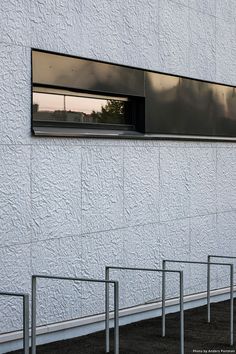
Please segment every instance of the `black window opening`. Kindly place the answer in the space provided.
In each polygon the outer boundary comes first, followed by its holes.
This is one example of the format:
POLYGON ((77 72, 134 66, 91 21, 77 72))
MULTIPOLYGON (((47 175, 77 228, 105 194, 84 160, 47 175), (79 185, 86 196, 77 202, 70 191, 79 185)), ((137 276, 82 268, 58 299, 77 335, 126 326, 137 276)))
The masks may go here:
POLYGON ((139 70, 96 61, 32 50, 32 129, 35 135, 55 135, 60 135, 99 134, 113 135, 134 134, 142 130, 144 114, 144 73, 139 70))
POLYGON ((133 100, 127 97, 96 94, 78 92, 59 89, 52 89, 44 87, 33 87, 33 124, 38 127, 42 126, 53 127, 84 128, 129 130, 131 131, 135 129, 135 118, 133 110, 134 103, 133 100))
POLYGON ((32 50, 32 130, 35 135, 64 136, 115 136, 137 138, 161 138, 165 139, 236 140, 236 87, 200 80, 114 64, 37 50, 32 50))

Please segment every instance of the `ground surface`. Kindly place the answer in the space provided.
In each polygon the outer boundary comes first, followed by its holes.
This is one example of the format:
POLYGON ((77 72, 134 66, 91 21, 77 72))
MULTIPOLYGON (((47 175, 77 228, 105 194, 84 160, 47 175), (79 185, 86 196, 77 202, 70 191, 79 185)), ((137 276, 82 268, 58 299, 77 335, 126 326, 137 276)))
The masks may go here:
MULTIPOLYGON (((196 353, 236 353, 236 345, 233 347, 228 346, 229 340, 229 301, 212 304, 212 321, 210 325, 206 321, 206 306, 201 307, 194 309, 185 311, 185 354, 196 353)), ((161 338, 161 318, 154 319, 143 321, 125 326, 120 328, 120 354, 179 354, 179 313, 167 315, 166 326, 166 338, 161 338)), ((104 354, 105 335, 103 331, 95 334, 90 335, 71 340, 57 342, 50 344, 37 347, 37 354, 100 354, 104 354)), ((11 354, 21 354, 22 350, 15 352, 11 352, 11 354)), ((236 343, 236 323, 234 333, 236 343)), ((236 303, 234 309, 236 314, 236 303)))

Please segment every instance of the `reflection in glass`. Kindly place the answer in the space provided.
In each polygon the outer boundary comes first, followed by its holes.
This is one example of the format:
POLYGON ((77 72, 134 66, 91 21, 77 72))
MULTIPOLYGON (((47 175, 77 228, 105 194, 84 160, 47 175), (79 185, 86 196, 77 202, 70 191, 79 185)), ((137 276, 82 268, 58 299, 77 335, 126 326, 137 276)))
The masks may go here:
POLYGON ((230 136, 235 137, 236 133, 236 91, 234 87, 217 84, 185 78, 178 77, 152 72, 146 72, 146 132, 148 133, 203 136, 230 136))
POLYGON ((96 97, 91 96, 89 97, 64 94, 33 92, 33 120, 37 122, 73 123, 122 124, 130 124, 129 120, 126 113, 128 100, 125 98, 120 97, 116 98, 108 97, 103 98, 102 96, 96 97))

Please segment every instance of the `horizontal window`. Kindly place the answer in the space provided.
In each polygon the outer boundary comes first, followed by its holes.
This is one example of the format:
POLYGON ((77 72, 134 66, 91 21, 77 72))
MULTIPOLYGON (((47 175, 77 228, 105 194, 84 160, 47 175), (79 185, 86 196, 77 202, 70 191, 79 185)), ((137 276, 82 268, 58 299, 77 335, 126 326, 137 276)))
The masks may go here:
POLYGON ((145 137, 176 138, 189 139, 193 138, 204 139, 236 139, 236 88, 232 86, 219 84, 195 79, 177 76, 97 61, 33 50, 32 59, 32 129, 35 134, 42 135, 59 135, 72 136, 87 135, 112 136, 116 135, 136 137, 137 135, 145 137))
POLYGON ((39 125, 59 125, 63 126, 80 125, 85 124, 92 127, 100 125, 119 126, 126 125, 129 129, 133 128, 132 116, 129 112, 129 101, 127 97, 118 97, 79 93, 62 90, 54 90, 46 88, 34 88, 33 93, 33 123, 39 125))

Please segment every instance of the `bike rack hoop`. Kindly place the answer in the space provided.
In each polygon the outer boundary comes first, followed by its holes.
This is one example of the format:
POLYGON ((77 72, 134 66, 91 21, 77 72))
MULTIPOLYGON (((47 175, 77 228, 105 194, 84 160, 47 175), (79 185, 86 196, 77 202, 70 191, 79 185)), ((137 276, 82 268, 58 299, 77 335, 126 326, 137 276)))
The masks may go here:
POLYGON ((29 295, 25 293, 6 292, 0 291, 0 296, 20 297, 23 298, 23 342, 24 354, 29 354, 29 295))
MULTIPOLYGON (((133 267, 111 266, 106 266, 105 268, 106 276, 106 280, 109 280, 109 269, 119 270, 136 271, 153 272, 157 272, 162 273, 162 330, 162 336, 165 336, 165 312, 166 307, 165 300, 165 273, 174 273, 179 274, 180 294, 180 354, 184 354, 184 307, 183 296, 184 292, 183 271, 181 270, 175 270, 167 269, 169 270, 154 268, 147 268, 133 267)), ((106 341, 106 352, 109 353, 109 289, 106 285, 106 341)))
MULTIPOLYGON (((233 274, 234 270, 233 269, 233 264, 232 266, 230 276, 231 281, 230 292, 230 305, 231 323, 231 332, 230 337, 231 335, 231 342, 233 346, 233 331, 234 325, 233 320, 234 306, 233 302, 234 296, 234 288, 233 290, 234 284, 233 286, 234 278, 233 280, 234 275, 233 274)), ((212 255, 208 255, 208 262, 209 262, 207 274, 208 274, 208 281, 209 285, 207 291, 207 296, 209 300, 210 298, 210 264, 212 264, 211 259, 211 258, 228 259, 236 259, 236 256, 212 255)), ((210 322, 210 313, 209 311, 208 318, 208 322, 210 322)))
MULTIPOLYGON (((229 263, 216 262, 212 262, 208 261, 209 262, 199 261, 185 261, 170 259, 164 259, 163 262, 163 269, 165 269, 165 266, 167 262, 172 263, 193 264, 203 265, 207 265, 207 314, 208 323, 210 323, 210 267, 211 265, 222 266, 226 266, 230 267, 230 295, 231 293, 230 300, 230 345, 232 346, 234 341, 233 326, 233 315, 234 317, 233 310, 233 301, 234 303, 233 294, 233 264, 229 263)), ((209 257, 208 255, 208 259, 209 261, 209 257)))
POLYGON ((46 275, 32 275, 32 325, 31 323, 32 328, 32 332, 31 337, 32 349, 31 354, 36 354, 36 282, 37 278, 40 279, 62 280, 69 281, 87 282, 94 283, 103 283, 108 286, 109 284, 114 285, 114 309, 115 319, 114 342, 114 353, 119 354, 119 285, 118 281, 89 278, 69 277, 60 276, 46 275))

